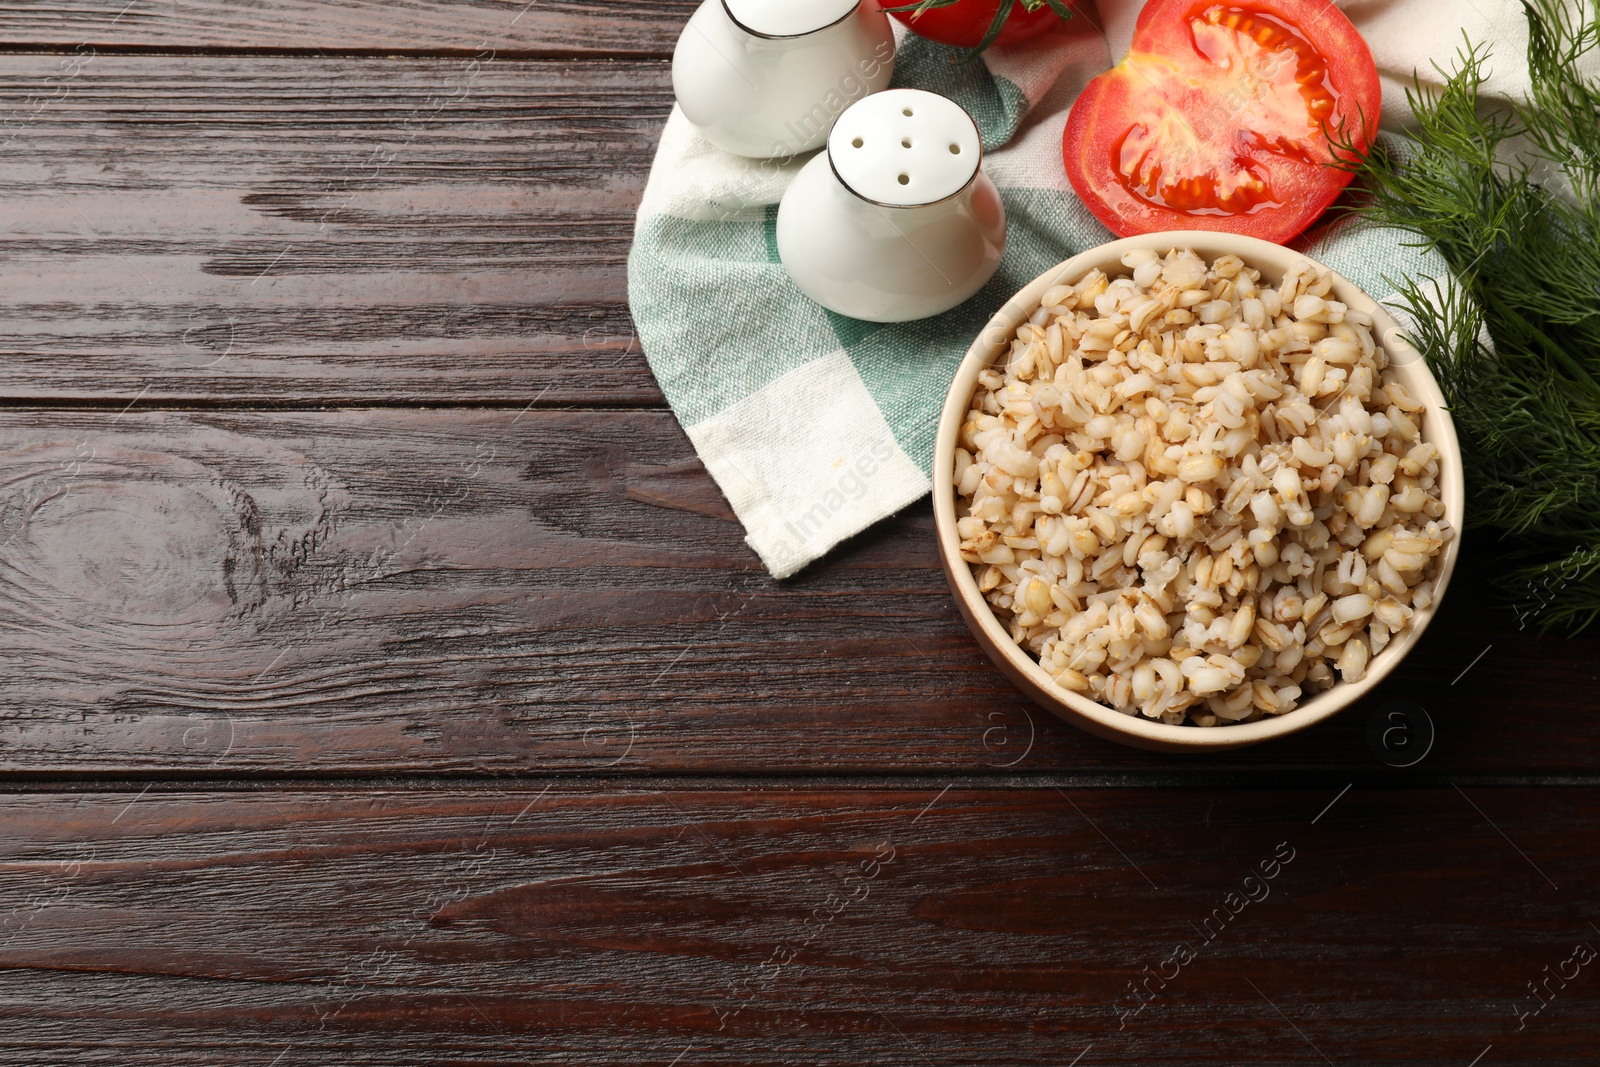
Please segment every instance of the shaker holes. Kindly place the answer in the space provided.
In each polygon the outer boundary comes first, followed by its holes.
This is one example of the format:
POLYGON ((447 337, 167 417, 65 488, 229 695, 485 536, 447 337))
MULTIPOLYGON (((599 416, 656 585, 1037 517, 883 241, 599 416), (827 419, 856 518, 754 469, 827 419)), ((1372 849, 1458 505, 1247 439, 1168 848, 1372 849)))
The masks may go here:
POLYGON ((905 174, 901 174, 898 178, 899 185, 908 185, 910 180, 909 175, 905 174))
MULTIPOLYGON (((861 137, 857 137, 852 142, 853 147, 860 148, 864 146, 864 141, 861 137)), ((955 146, 952 146, 952 150, 955 150, 955 146)))
POLYGON ((904 138, 901 143, 903 147, 908 149, 912 147, 912 141, 908 138, 904 138))
POLYGON ((913 111, 910 107, 903 109, 903 115, 907 117, 913 116, 913 111))
POLYGON ((952 143, 949 147, 951 154, 955 155, 959 155, 961 151, 960 146, 957 144, 952 143))

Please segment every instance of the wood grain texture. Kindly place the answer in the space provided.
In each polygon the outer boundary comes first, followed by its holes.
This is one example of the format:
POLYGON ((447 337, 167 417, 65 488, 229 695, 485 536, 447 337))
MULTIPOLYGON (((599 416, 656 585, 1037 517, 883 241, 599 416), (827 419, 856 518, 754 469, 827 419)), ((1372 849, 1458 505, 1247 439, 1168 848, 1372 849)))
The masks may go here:
POLYGON ((0 391, 13 401, 142 397, 188 403, 596 403, 610 406, 661 403, 626 310, 625 265, 637 202, 672 98, 667 63, 437 59, 0 55, 0 391))
POLYGON ((900 790, 562 786, 546 790, 177 792, 0 796, 0 1019, 0 1056, 9 1063, 154 1064, 792 1065, 1135 1065, 1362 1063, 1464 1067, 1491 1045, 1483 1064, 1545 1066, 1592 1064, 1593 1023, 1600 1009, 1600 962, 1571 963, 1576 945, 1600 946, 1593 920, 1600 822, 1591 789, 1353 790, 1325 812, 1332 790, 945 790, 935 785, 900 790))
POLYGON ((1324 726, 1278 744, 1200 760, 1137 753, 1084 735, 1024 701, 983 657, 960 621, 936 563, 930 512, 920 504, 787 583, 772 582, 742 542, 742 532, 670 415, 662 412, 346 411, 298 414, 145 412, 6 412, 0 418, 0 641, 13 668, 0 677, 1 769, 17 772, 352 773, 916 773, 923 771, 1162 775, 1179 781, 1292 770, 1334 776, 1600 774, 1600 726, 1593 699, 1600 641, 1540 639, 1476 599, 1473 555, 1422 645, 1376 696, 1324 726), (1431 753, 1410 772, 1387 768, 1368 745, 1367 728, 1397 698, 1422 704, 1438 729, 1431 753))
POLYGON ((1476 596, 1490 565, 1473 539, 1435 628, 1382 692, 1332 723, 1267 748, 1194 760, 1131 751, 1085 736, 1025 703, 980 656, 944 590, 925 504, 875 528, 790 583, 769 581, 662 400, 633 339, 623 276, 634 211, 672 93, 664 60, 693 0, 350 0, 45 0, 0 11, 0 468, 0 1064, 231 1067, 862 1065, 1555 1065, 1592 1064, 1600 961, 1576 965, 1576 945, 1597 946, 1600 639, 1540 639, 1476 596), (1373 749, 1398 700, 1426 709, 1435 727, 1373 749), (508 775, 565 777, 501 787, 508 775))
POLYGON ((518 54, 578 56, 668 55, 697 0, 374 0, 275 0, 262 4, 245 4, 223 0, 43 0, 0 6, 0 41, 13 46, 128 48, 271 49, 326 53, 372 51, 398 53, 470 52, 485 47, 518 54))

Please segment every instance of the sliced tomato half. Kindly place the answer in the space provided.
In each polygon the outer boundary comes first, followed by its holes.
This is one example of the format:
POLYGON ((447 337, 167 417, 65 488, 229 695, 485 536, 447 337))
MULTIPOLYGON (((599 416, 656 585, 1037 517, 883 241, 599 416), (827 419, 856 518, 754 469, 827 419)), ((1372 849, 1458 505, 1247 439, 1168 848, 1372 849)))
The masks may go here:
POLYGON ((1317 220, 1351 179, 1349 171, 1330 165, 1346 144, 1361 152, 1376 132, 1382 93, 1370 50, 1348 18, 1327 0, 1151 0, 1140 14, 1128 55, 1118 66, 1092 80, 1072 107, 1062 144, 1066 172, 1077 194, 1099 219, 1120 235, 1179 229, 1225 230, 1283 243, 1317 220))

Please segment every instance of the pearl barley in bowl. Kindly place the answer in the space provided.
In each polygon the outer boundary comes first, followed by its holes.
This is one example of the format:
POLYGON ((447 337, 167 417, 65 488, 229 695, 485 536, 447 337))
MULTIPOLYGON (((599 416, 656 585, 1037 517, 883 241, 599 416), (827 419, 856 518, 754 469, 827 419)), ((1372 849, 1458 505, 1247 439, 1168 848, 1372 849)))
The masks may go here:
POLYGON ((942 561, 966 621, 990 657, 1033 699, 1091 732, 1135 746, 1169 750, 1234 748, 1304 729, 1367 694, 1412 647, 1436 608, 1455 563, 1464 497, 1459 447, 1436 382, 1385 309, 1338 274, 1282 246, 1230 234, 1171 231, 1115 241, 1059 265, 1013 298, 968 351, 946 400, 935 451, 934 498, 942 561))

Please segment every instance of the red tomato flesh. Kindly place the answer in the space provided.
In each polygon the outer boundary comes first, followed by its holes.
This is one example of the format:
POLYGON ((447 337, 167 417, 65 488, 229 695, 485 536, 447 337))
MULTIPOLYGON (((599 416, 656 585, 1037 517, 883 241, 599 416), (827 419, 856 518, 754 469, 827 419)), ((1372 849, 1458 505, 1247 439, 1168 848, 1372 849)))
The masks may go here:
MULTIPOLYGON (((948 6, 928 9, 919 15, 914 12, 889 12, 918 35, 951 46, 970 49, 978 46, 995 18, 1002 0, 959 0, 948 6)), ((1031 12, 1018 0, 995 42, 999 46, 1014 44, 1035 37, 1063 19, 1046 5, 1031 12)))
POLYGON ((1086 207, 1120 236, 1174 229, 1225 230, 1283 243, 1304 230, 1330 205, 1352 178, 1348 171, 1329 165, 1336 153, 1326 131, 1364 151, 1379 119, 1382 93, 1369 49, 1348 19, 1328 0, 1152 0, 1140 14, 1129 53, 1120 65, 1092 80, 1072 107, 1062 144, 1068 178, 1086 207))

